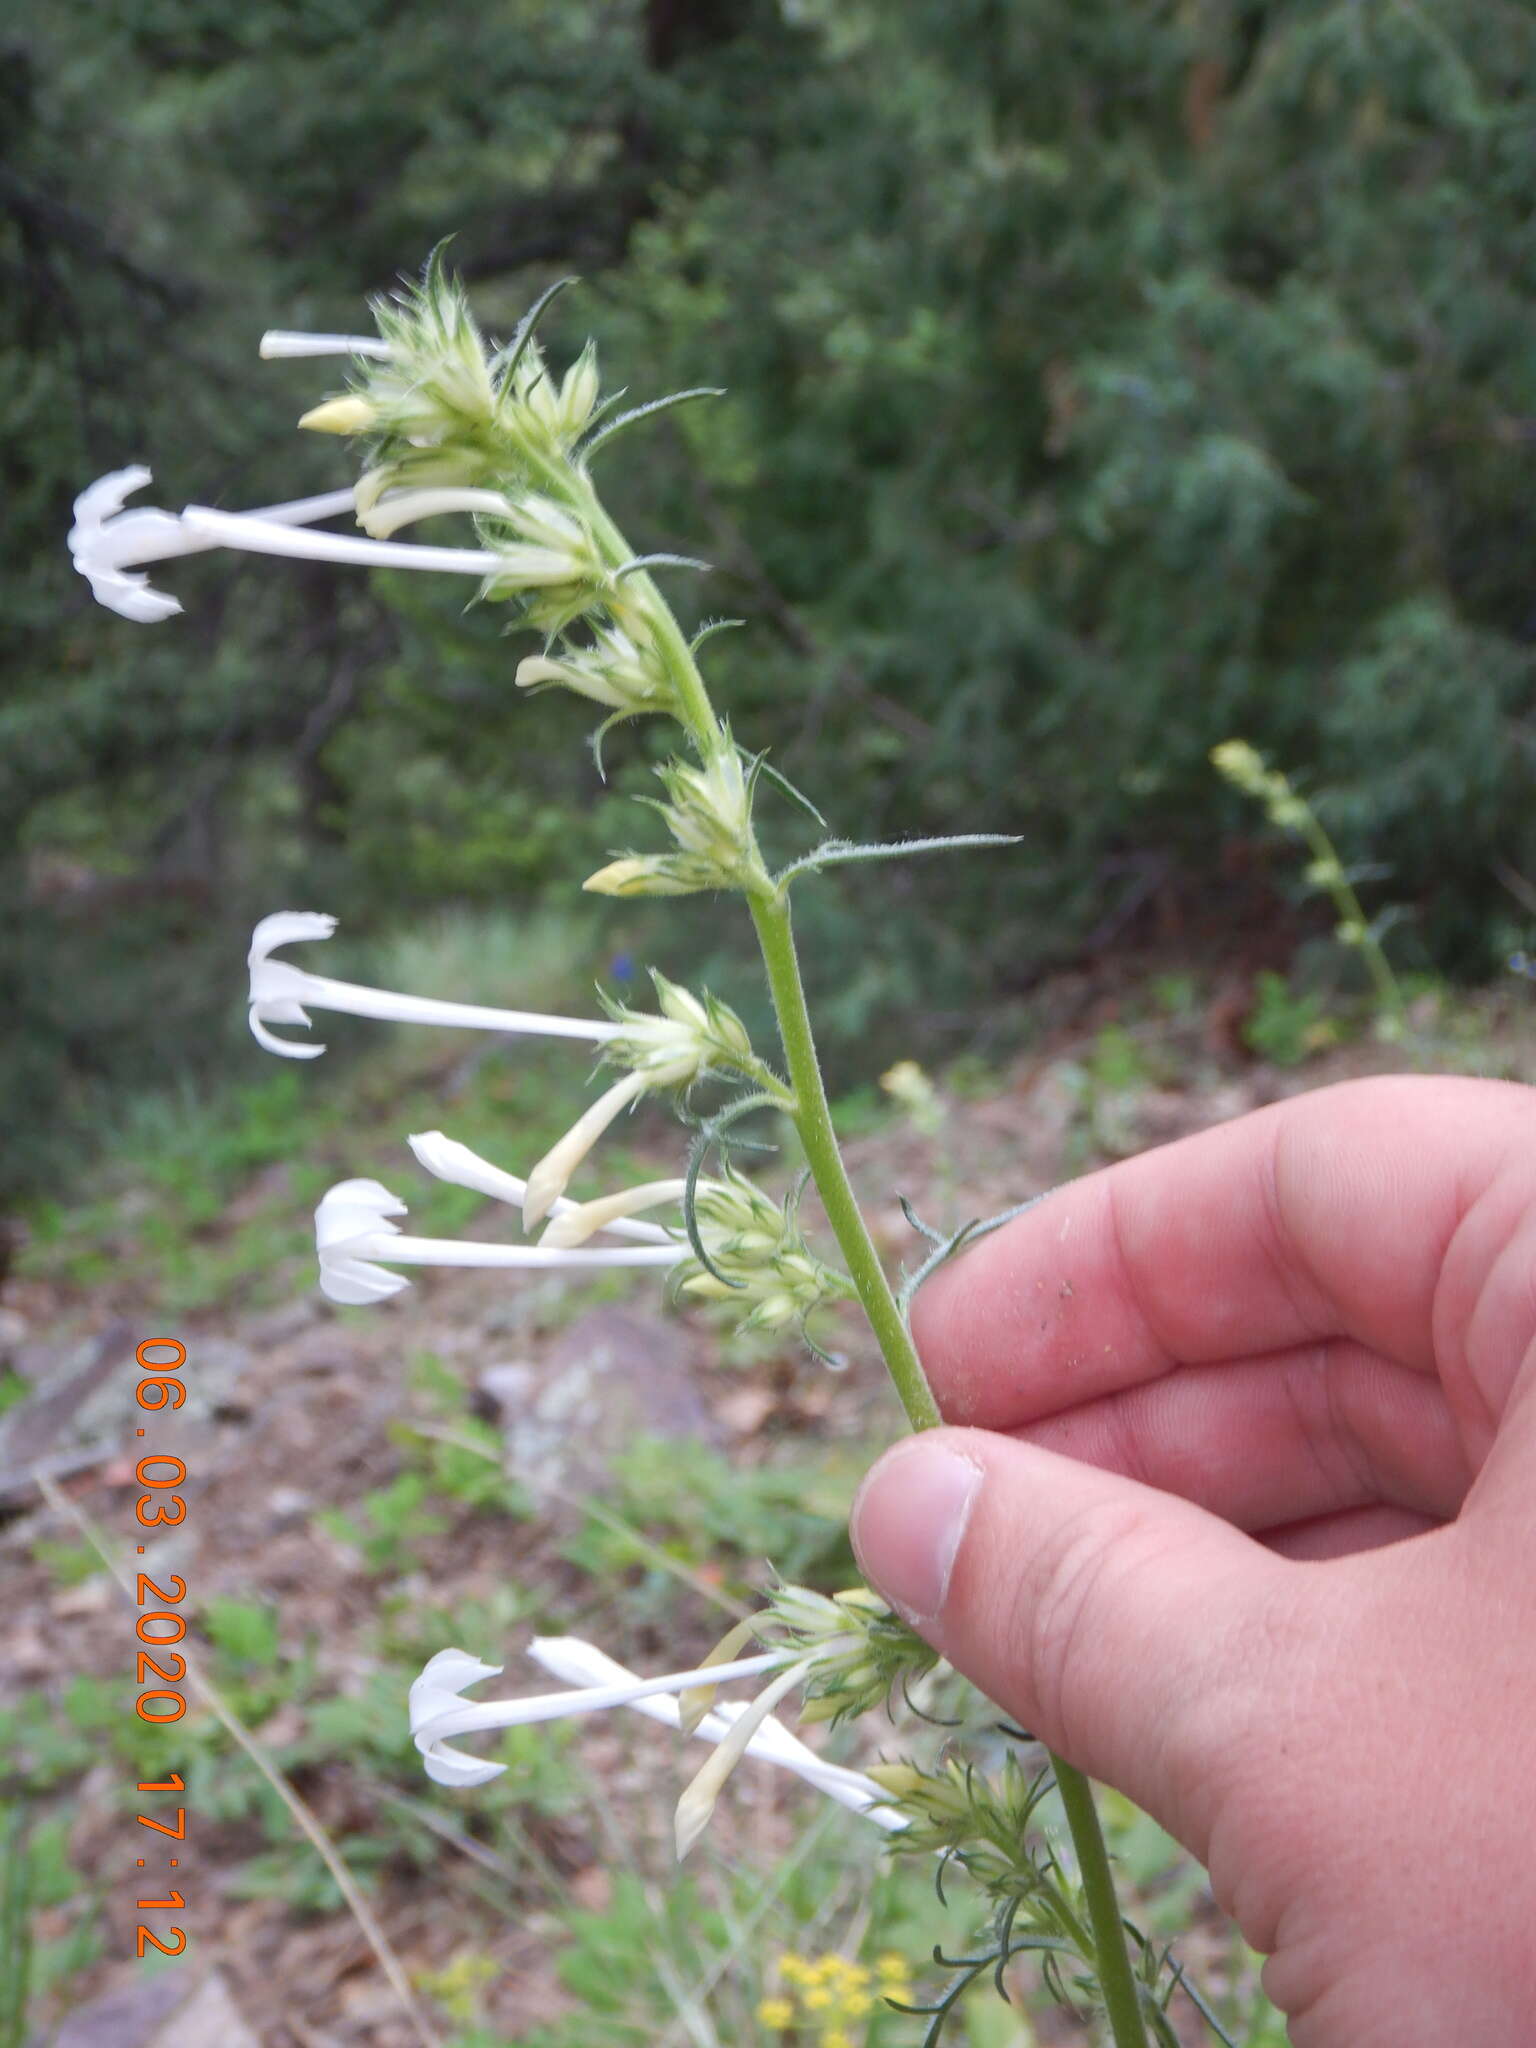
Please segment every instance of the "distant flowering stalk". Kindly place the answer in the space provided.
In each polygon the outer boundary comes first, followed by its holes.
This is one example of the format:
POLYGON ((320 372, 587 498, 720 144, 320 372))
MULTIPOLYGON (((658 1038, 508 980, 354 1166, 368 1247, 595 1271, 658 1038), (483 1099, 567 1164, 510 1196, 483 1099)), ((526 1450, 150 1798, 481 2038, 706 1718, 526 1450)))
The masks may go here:
POLYGON ((1283 772, 1270 768, 1264 756, 1248 742, 1232 738, 1211 749, 1210 758, 1221 777, 1263 805, 1270 823, 1300 839, 1312 855, 1303 873, 1308 886, 1331 897, 1336 912, 1335 936, 1342 944, 1360 951, 1375 990, 1378 1005, 1377 1034, 1386 1039, 1401 1039, 1406 1028, 1406 1000, 1380 940, 1396 914, 1390 909, 1370 922, 1332 840, 1315 811, 1283 772))

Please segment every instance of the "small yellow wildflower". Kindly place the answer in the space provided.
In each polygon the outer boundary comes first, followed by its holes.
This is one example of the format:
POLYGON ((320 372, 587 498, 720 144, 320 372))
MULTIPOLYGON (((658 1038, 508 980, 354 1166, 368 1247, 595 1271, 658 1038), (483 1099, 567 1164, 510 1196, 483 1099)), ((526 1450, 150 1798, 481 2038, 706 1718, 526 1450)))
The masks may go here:
POLYGON ((858 1988, 851 1987, 845 1993, 842 2000, 842 2010, 845 2017, 852 2018, 861 2018, 871 2011, 872 2000, 868 1993, 858 1988))
POLYGON ((775 2030, 783 2030, 793 2026, 795 2014, 792 2000, 782 1997, 772 1997, 762 2000, 757 2009, 757 2018, 764 2027, 775 2030))
POLYGON ((824 2011, 831 2007, 834 2002, 832 1993, 817 1982, 809 1986, 803 1993, 803 2001, 808 2011, 824 2011))
POLYGON ((886 1952, 877 1957, 875 1966, 883 1985, 907 1981, 911 1974, 909 1963, 904 1956, 896 1952, 886 1952))
POLYGON ((824 2031, 820 2037, 821 2048, 854 2048, 852 2037, 840 2026, 824 2031))
POLYGON ((804 1958, 794 1952, 785 1952, 778 1958, 778 1970, 781 1977, 788 1983, 804 1982, 808 1980, 811 1967, 804 1958))

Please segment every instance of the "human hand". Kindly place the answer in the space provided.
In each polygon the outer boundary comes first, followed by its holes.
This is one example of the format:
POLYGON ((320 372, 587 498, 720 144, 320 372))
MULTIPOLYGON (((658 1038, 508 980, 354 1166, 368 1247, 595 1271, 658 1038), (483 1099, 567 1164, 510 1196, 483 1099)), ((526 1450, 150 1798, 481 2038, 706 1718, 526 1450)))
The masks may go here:
POLYGON ((864 1573, 960 1671, 1069 1760, 1134 1798, 1209 1867, 1216 1897, 1268 1959, 1263 1980, 1301 2048, 1529 2048, 1536 2039, 1536 1094, 1502 1082, 1392 1077, 1312 1093, 1068 1184, 935 1274, 915 1302, 915 1337, 948 1428, 903 1442, 876 1465, 854 1506, 853 1536, 864 1573))

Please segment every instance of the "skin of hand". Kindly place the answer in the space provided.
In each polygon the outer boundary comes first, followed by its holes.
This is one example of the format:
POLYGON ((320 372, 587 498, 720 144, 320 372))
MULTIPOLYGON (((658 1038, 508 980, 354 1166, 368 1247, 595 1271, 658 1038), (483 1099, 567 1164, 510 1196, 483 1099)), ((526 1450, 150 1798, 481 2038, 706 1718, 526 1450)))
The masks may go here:
POLYGON ((1208 1866, 1216 1898, 1267 1959, 1263 1981, 1299 2048, 1524 2048, 1536 2043, 1536 1092, 1507 1083, 1392 1077, 1319 1090, 1067 1184, 933 1276, 915 1303, 914 1334, 947 1424, 889 1450, 866 1479, 853 1513, 854 1543, 865 1574, 950 1662, 1067 1759, 1135 1799, 1208 1866))

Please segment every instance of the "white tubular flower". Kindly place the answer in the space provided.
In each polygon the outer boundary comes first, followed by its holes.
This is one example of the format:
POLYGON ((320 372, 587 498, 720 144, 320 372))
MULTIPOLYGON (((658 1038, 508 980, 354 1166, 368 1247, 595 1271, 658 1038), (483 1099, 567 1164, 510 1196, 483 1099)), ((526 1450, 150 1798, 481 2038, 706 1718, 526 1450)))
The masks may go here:
POLYGON ((491 1269, 557 1269, 589 1272, 614 1267, 668 1267, 675 1264, 683 1248, 672 1244, 643 1244, 570 1250, 534 1245, 503 1245, 454 1240, 417 1238, 402 1234, 390 1218, 406 1213, 406 1205, 375 1181, 358 1178, 335 1185, 322 1199, 314 1214, 321 1289, 329 1299, 345 1305, 366 1305, 398 1292, 411 1283, 384 1268, 392 1264, 491 1269))
POLYGON ((619 1112, 648 1090, 684 1089, 712 1071, 738 1069, 752 1060, 751 1045, 744 1026, 734 1012, 707 992, 698 996, 651 970, 661 1014, 645 1014, 617 1004, 607 1005, 617 1027, 605 1057, 632 1070, 607 1090, 532 1170, 523 1209, 524 1228, 531 1230, 546 1217, 583 1159, 619 1112))
POLYGON ((533 1169, 529 1176, 522 1211, 524 1229, 531 1230, 544 1220, 576 1170, 601 1135, 624 1108, 632 1104, 652 1084, 649 1075, 637 1069, 624 1075, 601 1095, 533 1169))
MULTIPOLYGON (((781 1765, 852 1811, 862 1813, 888 1831, 897 1831, 907 1824, 883 1802, 884 1796, 875 1781, 861 1772, 829 1762, 803 1743, 775 1717, 763 1719, 748 1743, 745 1754, 781 1765)), ((535 1638, 527 1653, 554 1677, 572 1685, 603 1685, 631 1681, 634 1675, 593 1645, 577 1637, 535 1638)), ((749 1707, 742 1702, 721 1702, 685 1731, 706 1742, 721 1742, 749 1707)), ((650 1696, 628 1702, 636 1712, 670 1727, 683 1726, 684 1716, 677 1694, 650 1696)), ((708 1670, 712 1684, 721 1665, 708 1670)))
POLYGON ((388 1021, 576 1039, 601 1044, 617 1036, 620 1028, 612 1023, 463 1004, 376 989, 320 976, 270 957, 274 951, 291 943, 330 938, 336 927, 336 918, 324 913, 278 912, 263 918, 254 929, 248 955, 250 1028, 262 1047, 285 1058, 311 1059, 325 1052, 324 1044, 301 1044, 275 1036, 267 1027, 273 1024, 310 1024, 306 1006, 388 1021))
POLYGON ((332 1300, 350 1305, 360 1305, 389 1297, 411 1283, 368 1260, 387 1239, 399 1236, 398 1226, 387 1219, 406 1213, 406 1205, 375 1180, 359 1178, 333 1185, 315 1211, 316 1239, 322 1291, 332 1300))
POLYGON ((286 526, 268 519, 220 512, 213 508, 189 504, 180 515, 184 530, 209 545, 220 545, 243 551, 371 568, 398 568, 474 576, 483 580, 494 575, 516 580, 519 565, 505 568, 506 550, 501 553, 379 541, 286 526))
MULTIPOLYGON (((407 1141, 416 1159, 430 1174, 451 1184, 462 1186, 521 1209, 527 1190, 527 1181, 499 1168, 459 1142, 435 1131, 410 1136, 407 1141)), ((672 1234, 658 1225, 631 1219, 627 1213, 617 1210, 571 1236, 554 1237, 552 1228, 544 1234, 544 1243, 568 1248, 585 1241, 594 1229, 601 1228, 615 1234, 651 1244, 673 1244, 672 1234)), ((554 1203, 551 1214, 556 1218, 584 1216, 602 1204, 579 1205, 563 1198, 554 1203)), ((677 1183, 680 1192, 685 1183, 677 1183)))
MULTIPOLYGON (((139 464, 102 476, 77 497, 68 542, 75 568, 89 582, 97 602, 138 623, 155 623, 181 611, 180 601, 151 587, 145 574, 128 573, 142 565, 205 551, 219 544, 218 539, 192 531, 183 518, 149 506, 124 510, 126 498, 152 481, 151 471, 139 464)), ((246 516, 274 528, 300 527, 354 510, 353 492, 349 489, 266 507, 246 516)))
POLYGON ((258 355, 265 360, 335 356, 360 356, 386 360, 392 358, 394 351, 390 343, 376 336, 313 333, 285 330, 268 330, 261 336, 258 355))
MULTIPOLYGON (((467 1703, 460 1696, 466 1687, 501 1671, 453 1648, 433 1657, 409 1690, 411 1736, 435 1782, 467 1787, 487 1782, 505 1768, 449 1747, 450 1738, 484 1728, 498 1728, 625 1707, 674 1728, 682 1722, 677 1696, 707 1678, 711 1684, 764 1674, 783 1664, 783 1653, 769 1652, 709 1668, 644 1681, 581 1638, 536 1638, 528 1650, 533 1660, 572 1690, 517 1700, 467 1703)), ((793 1772, 841 1804, 894 1832, 906 1824, 886 1803, 880 1787, 864 1774, 826 1762, 781 1724, 765 1714, 743 1744, 744 1752, 793 1772)), ((724 1745, 750 1709, 726 1704, 708 1713, 691 1732, 700 1740, 724 1745)))
MULTIPOLYGON (((466 1703, 460 1695, 467 1685, 500 1673, 504 1667, 486 1665, 455 1648, 434 1655, 408 1690, 411 1734, 432 1779, 445 1784, 476 1784, 500 1774, 505 1766, 480 1762, 445 1746, 451 1738, 478 1730, 518 1726, 600 1712, 659 1695, 674 1694, 697 1682, 699 1674, 693 1670, 644 1681, 625 1671, 616 1682, 580 1685, 572 1689, 515 1700, 466 1703)), ((759 1675, 783 1663, 781 1652, 764 1652, 717 1669, 726 1679, 759 1675)))
POLYGON ((512 512, 511 501, 502 493, 486 489, 438 486, 392 491, 358 513, 358 522, 372 538, 385 539, 404 526, 422 519, 458 513, 486 515, 508 520, 512 512))
POLYGON ((543 1233, 540 1242, 548 1246, 575 1247, 601 1229, 612 1228, 642 1210, 682 1202, 688 1183, 683 1179, 666 1179, 631 1187, 604 1198, 581 1204, 560 1201, 555 1204, 553 1219, 543 1233))

